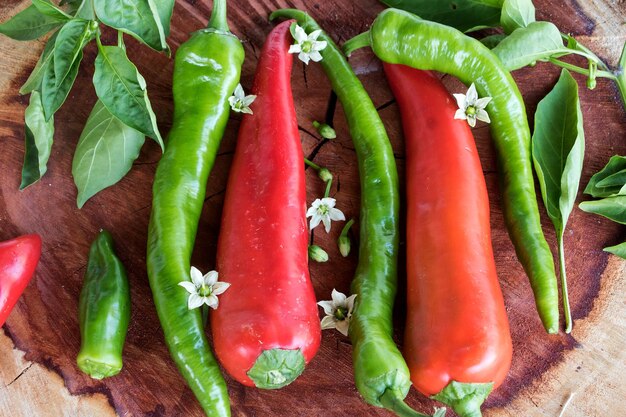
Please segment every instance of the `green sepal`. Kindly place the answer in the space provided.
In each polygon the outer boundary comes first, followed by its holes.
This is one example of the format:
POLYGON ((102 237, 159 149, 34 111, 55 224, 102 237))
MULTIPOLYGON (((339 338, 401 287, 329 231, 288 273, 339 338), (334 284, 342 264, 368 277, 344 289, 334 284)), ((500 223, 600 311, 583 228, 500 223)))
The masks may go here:
POLYGON ((280 349, 277 348, 263 351, 247 374, 258 388, 265 389, 276 389, 284 387, 294 381, 303 371, 305 367, 305 359, 300 349, 292 350, 280 349))
POLYGON ((464 383, 455 381, 451 381, 442 391, 430 397, 433 399, 449 405, 461 417, 482 417, 480 409, 481 405, 493 389, 493 383, 464 383))

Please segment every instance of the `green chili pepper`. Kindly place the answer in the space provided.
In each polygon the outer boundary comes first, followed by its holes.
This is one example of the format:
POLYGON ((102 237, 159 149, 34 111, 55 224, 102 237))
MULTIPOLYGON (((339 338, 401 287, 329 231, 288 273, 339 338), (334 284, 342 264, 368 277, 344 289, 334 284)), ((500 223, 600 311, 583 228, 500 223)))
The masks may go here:
MULTIPOLYGON (((320 52, 323 58, 321 64, 344 108, 357 156, 360 175, 361 195, 359 262, 351 291, 357 295, 351 320, 349 333, 353 346, 353 359, 356 387, 368 403, 395 411, 400 415, 421 416, 403 402, 411 384, 408 367, 392 338, 392 310, 396 292, 399 221, 399 187, 393 151, 383 124, 370 98, 340 50, 329 36, 322 32, 317 41, 327 41, 328 46, 320 52)), ((302 10, 284 9, 273 12, 269 19, 284 17, 296 19, 308 34, 320 28, 317 23, 302 10)))
POLYGON ((424 70, 433 70, 454 75, 467 85, 474 83, 480 96, 493 98, 486 108, 491 120, 491 131, 498 157, 505 218, 509 233, 519 259, 529 277, 535 298, 537 309, 544 326, 549 333, 557 333, 559 324, 558 293, 553 256, 542 232, 533 178, 529 128, 523 100, 514 80, 491 51, 478 41, 450 27, 421 19, 413 14, 395 9, 386 9, 376 18, 369 32, 360 35, 343 45, 347 53, 361 46, 371 45, 373 51, 382 61, 394 64, 401 64, 424 70))
POLYGON ((214 0, 214 8, 208 28, 194 33, 189 40, 180 46, 176 54, 173 82, 174 110, 173 123, 164 154, 158 165, 153 186, 153 202, 148 237, 147 270, 157 311, 171 355, 207 415, 213 416, 230 416, 230 408, 226 384, 206 338, 200 310, 188 310, 187 303, 188 292, 177 284, 189 278, 191 256, 205 195, 206 184, 228 119, 230 107, 228 101, 239 81, 244 52, 241 42, 228 29, 226 18, 226 0, 214 0))
POLYGON ((81 333, 81 348, 77 358, 78 367, 87 374, 96 379, 100 379, 115 375, 122 369, 122 352, 130 318, 130 297, 129 286, 124 266, 114 253, 112 236, 106 231, 102 230, 93 243, 90 250, 87 269, 79 301, 79 318, 81 333))

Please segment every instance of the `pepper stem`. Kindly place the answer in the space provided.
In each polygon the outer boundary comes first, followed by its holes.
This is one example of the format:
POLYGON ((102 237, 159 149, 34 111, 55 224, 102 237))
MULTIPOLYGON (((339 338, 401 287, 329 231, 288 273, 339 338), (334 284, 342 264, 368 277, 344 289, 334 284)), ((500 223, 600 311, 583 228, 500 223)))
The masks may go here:
POLYGON ((348 57, 356 50, 365 47, 371 46, 370 32, 367 31, 360 34, 345 42, 342 48, 345 55, 348 57))
POLYGON ((442 391, 435 395, 431 396, 431 398, 451 406, 456 413, 461 417, 482 417, 480 407, 491 391, 493 387, 493 383, 464 383, 455 381, 451 381, 442 391))
POLYGON ((222 31, 227 32, 229 31, 227 20, 227 7, 226 0, 213 0, 213 9, 210 20, 207 27, 222 31))
MULTIPOLYGON (((404 402, 399 392, 399 391, 387 388, 379 400, 383 407, 393 412, 400 417, 430 417, 429 415, 420 413, 414 410, 404 402)), ((435 417, 445 415, 445 408, 443 414, 440 409, 435 412, 435 417)))
POLYGON ((292 350, 275 348, 263 351, 247 374, 254 383, 256 387, 263 389, 276 389, 281 388, 289 384, 297 378, 303 371, 305 367, 305 359, 300 349, 292 350))

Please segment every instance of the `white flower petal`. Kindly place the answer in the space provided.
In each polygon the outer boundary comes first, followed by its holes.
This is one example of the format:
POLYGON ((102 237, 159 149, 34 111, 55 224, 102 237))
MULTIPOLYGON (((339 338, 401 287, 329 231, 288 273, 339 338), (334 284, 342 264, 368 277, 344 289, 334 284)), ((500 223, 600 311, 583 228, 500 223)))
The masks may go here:
POLYGON ((203 303, 203 297, 199 296, 199 295, 194 293, 189 296, 188 301, 188 309, 191 310, 201 306, 203 303))
POLYGON ((334 312, 334 305, 332 301, 321 301, 317 303, 319 306, 323 308, 325 314, 331 316, 333 316, 334 312))
POLYGON ((191 282, 187 281, 183 281, 183 282, 178 283, 178 285, 184 288, 187 292, 191 294, 195 294, 197 291, 197 289, 195 285, 191 282))
POLYGON ((318 205, 318 206, 323 205, 327 206, 329 208, 335 207, 336 201, 334 198, 327 197, 322 199, 321 199, 319 204, 318 205))
POLYGON ((466 120, 467 118, 465 111, 466 110, 460 109, 458 109, 455 114, 454 117, 454 119, 466 120))
POLYGON ((341 307, 345 306, 346 300, 347 299, 345 294, 336 290, 334 288, 331 294, 331 297, 336 308, 337 307, 341 307))
POLYGON ((348 336, 349 325, 349 321, 348 319, 344 319, 344 320, 336 322, 336 324, 335 326, 337 330, 345 336, 348 336))
POLYGON ((315 50, 314 50, 310 52, 309 56, 312 61, 316 62, 320 62, 323 58, 319 52, 315 50))
POLYGON ((476 119, 480 120, 487 123, 490 123, 490 119, 488 113, 484 110, 479 108, 476 114, 476 119))
POLYGON ((303 50, 301 50, 301 45, 299 44, 295 44, 291 45, 288 51, 288 53, 292 53, 291 54, 295 53, 299 53, 303 50))
POLYGON ((308 54, 304 52, 300 52, 298 56, 299 59, 303 62, 308 65, 308 64, 310 60, 309 54, 308 54))
POLYGON ((309 226, 310 230, 312 230, 319 225, 322 220, 322 216, 320 216, 316 213, 315 213, 310 221, 310 225, 309 226))
POLYGON ((317 29, 309 34, 307 38, 307 40, 312 41, 316 41, 316 40, 322 32, 322 30, 321 29, 317 29))
POLYGON ((232 109, 233 107, 233 111, 237 103, 237 100, 235 96, 230 96, 228 99, 229 104, 232 109))
POLYGON ((458 108, 464 112, 466 108, 466 96, 463 94, 453 94, 454 98, 455 97, 457 104, 458 108))
POLYGON ((197 288, 201 286, 202 285, 204 281, 203 279, 203 275, 200 270, 192 266, 190 272, 191 279, 193 283, 197 288))
POLYGON ((329 214, 330 220, 335 221, 340 221, 345 220, 345 216, 341 210, 334 208, 330 208, 329 210, 329 214))
POLYGON ((355 294, 353 294, 346 299, 346 304, 348 308, 348 313, 350 316, 353 309, 355 299, 357 295, 355 294))
POLYGON ((233 93, 235 97, 238 101, 243 100, 244 96, 245 98, 245 93, 241 84, 238 84, 233 93))
POLYGON ((219 276, 217 271, 212 270, 205 274, 203 278, 203 283, 206 285, 211 286, 215 284, 218 280, 218 276, 219 276))
POLYGON ((212 295, 216 295, 215 296, 219 295, 223 293, 229 288, 231 284, 230 283, 222 282, 216 282, 213 286, 212 291, 212 295))
POLYGON ((306 215, 307 218, 313 216, 317 213, 317 208, 319 208, 315 206, 315 203, 318 201, 316 200, 317 201, 313 203, 311 207, 307 210, 306 215))
POLYGON ((245 107, 241 109, 240 112, 246 114, 253 114, 253 112, 249 107, 245 107))
POLYGON ((325 316, 321 321, 321 329, 323 330, 336 328, 336 322, 333 316, 325 316))
POLYGON ((492 98, 490 97, 484 97, 477 100, 475 106, 478 109, 483 109, 491 102, 492 98))
POLYGON ((478 96, 474 83, 472 83, 469 88, 467 92, 466 98, 466 102, 467 106, 470 106, 475 105, 476 101, 478 100, 478 96))
POLYGON ((296 42, 300 44, 308 39, 308 37, 305 31, 301 26, 297 25, 295 27, 295 32, 294 37, 296 42))
POLYGON ((242 102, 245 107, 249 107, 255 100, 258 97, 255 95, 247 95, 249 96, 245 96, 245 97, 242 101, 242 102))
POLYGON ((320 51, 324 50, 327 46, 327 42, 325 41, 315 41, 313 42, 312 43, 312 49, 316 51, 320 51))
POLYGON ((329 216, 327 215, 321 217, 322 222, 323 222, 326 233, 329 233, 331 229, 331 221, 329 216))
POLYGON ((212 294, 207 297, 204 297, 203 302, 207 305, 213 309, 217 309, 219 305, 219 301, 217 297, 216 296, 212 294))
POLYGON ((476 123, 476 118, 473 114, 472 116, 468 116, 467 119, 468 124, 472 127, 475 127, 476 123))

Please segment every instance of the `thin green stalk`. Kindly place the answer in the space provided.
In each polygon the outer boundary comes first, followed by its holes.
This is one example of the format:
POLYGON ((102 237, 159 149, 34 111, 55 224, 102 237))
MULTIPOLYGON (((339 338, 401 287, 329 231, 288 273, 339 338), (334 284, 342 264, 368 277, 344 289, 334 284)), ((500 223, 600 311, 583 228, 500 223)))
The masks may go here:
MULTIPOLYGON (((549 58, 549 62, 555 65, 583 75, 589 76, 590 73, 588 68, 582 68, 577 66, 560 60, 555 58, 549 58)), ((596 77, 606 78, 612 80, 617 81, 617 77, 614 73, 607 71, 596 71, 596 77)))
POLYGON ((618 67, 615 74, 616 76, 615 81, 618 87, 622 100, 625 109, 626 111, 626 43, 625 41, 620 58, 618 62, 618 67))
POLYGON ((226 32, 229 32, 229 29, 227 21, 226 4, 226 0, 213 0, 213 9, 210 20, 207 27, 211 28, 226 32))
POLYGON ((309 160, 306 158, 304 158, 304 162, 305 164, 319 172, 321 169, 321 167, 313 162, 309 160))
POLYGON ((370 32, 366 31, 350 39, 349 41, 345 42, 342 48, 345 55, 350 56, 352 52, 358 49, 369 46, 371 45, 370 32))
POLYGON ((409 407, 401 398, 398 393, 392 390, 387 389, 381 397, 380 400, 381 404, 386 408, 394 412, 397 416, 402 417, 431 417, 429 416, 418 412, 409 407))
MULTIPOLYGON (((599 64, 597 65, 604 70, 609 70, 609 67, 596 55, 589 49, 585 46, 576 41, 576 48, 569 48, 576 51, 581 51, 585 53, 585 56, 591 57, 595 61, 599 64)), ((569 43, 570 36, 566 34, 561 33, 562 39, 569 43)))
POLYGON ((350 219, 344 226, 341 232, 340 236, 342 236, 347 237, 349 230, 354 223, 355 221, 354 219, 350 219))
POLYGON ((565 320, 565 332, 569 334, 572 329, 572 321, 568 293, 567 279, 565 263, 564 247, 563 238, 563 233, 559 233, 558 239, 558 248, 559 256, 560 272, 561 290, 562 294, 563 308, 565 320))
POLYGON ((332 184, 332 179, 331 179, 327 181, 326 189, 325 191, 324 198, 330 197, 329 196, 332 184))

